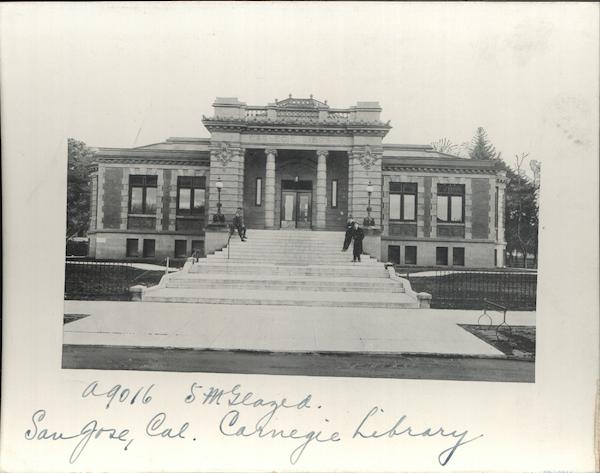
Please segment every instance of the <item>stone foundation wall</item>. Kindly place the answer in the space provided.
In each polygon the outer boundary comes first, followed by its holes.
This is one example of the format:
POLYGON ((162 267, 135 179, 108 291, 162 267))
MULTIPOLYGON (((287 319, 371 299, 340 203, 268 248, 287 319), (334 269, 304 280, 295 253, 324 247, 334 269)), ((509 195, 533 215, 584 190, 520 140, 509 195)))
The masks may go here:
POLYGON ((381 261, 388 262, 388 246, 400 246, 400 264, 405 265, 405 246, 417 246, 417 262, 416 266, 436 266, 436 247, 448 247, 448 268, 452 267, 457 268, 471 267, 484 268, 491 268, 495 266, 494 250, 497 248, 494 242, 477 242, 461 240, 435 240, 431 241, 413 240, 393 240, 387 238, 381 241, 381 261), (465 257, 464 266, 453 266, 453 248, 464 248, 465 252, 465 257))
POLYGON ((89 256, 99 259, 113 259, 126 260, 127 239, 138 239, 138 255, 136 259, 143 258, 143 239, 155 240, 155 258, 175 257, 175 240, 186 240, 186 254, 190 257, 192 250, 192 242, 201 242, 201 246, 204 247, 204 236, 198 236, 174 234, 140 233, 126 232, 113 233, 108 232, 90 234, 90 245, 89 256))

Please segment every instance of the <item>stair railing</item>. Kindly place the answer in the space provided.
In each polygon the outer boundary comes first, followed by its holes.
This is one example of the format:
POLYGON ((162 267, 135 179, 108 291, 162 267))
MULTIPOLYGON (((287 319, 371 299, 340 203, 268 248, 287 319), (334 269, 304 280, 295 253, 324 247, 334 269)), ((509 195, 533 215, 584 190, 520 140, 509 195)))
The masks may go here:
MULTIPOLYGON (((165 276, 169 276, 169 257, 165 257, 167 258, 159 261, 158 265, 162 264, 164 261, 165 265, 165 276)), ((152 271, 157 271, 153 269, 149 269, 145 271, 136 276, 136 277, 132 279, 131 283, 135 282, 143 276, 152 271)))
POLYGON ((227 242, 227 258, 229 261, 230 257, 230 241, 232 237, 235 230, 235 229, 232 223, 229 226, 229 234, 227 242))

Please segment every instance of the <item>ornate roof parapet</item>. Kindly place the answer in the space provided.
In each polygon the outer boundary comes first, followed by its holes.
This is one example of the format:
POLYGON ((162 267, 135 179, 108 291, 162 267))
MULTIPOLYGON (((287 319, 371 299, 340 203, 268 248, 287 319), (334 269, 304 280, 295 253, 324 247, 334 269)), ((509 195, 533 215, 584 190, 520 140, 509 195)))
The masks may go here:
POLYGON ((345 109, 331 108, 326 101, 320 101, 313 98, 294 98, 290 95, 287 99, 270 103, 265 106, 249 106, 235 98, 217 98, 213 105, 215 112, 213 117, 203 116, 203 123, 209 131, 231 131, 259 133, 263 132, 286 133, 292 128, 294 133, 317 134, 366 134, 384 137, 391 128, 388 122, 380 121, 381 108, 378 102, 359 102, 354 106, 345 109))

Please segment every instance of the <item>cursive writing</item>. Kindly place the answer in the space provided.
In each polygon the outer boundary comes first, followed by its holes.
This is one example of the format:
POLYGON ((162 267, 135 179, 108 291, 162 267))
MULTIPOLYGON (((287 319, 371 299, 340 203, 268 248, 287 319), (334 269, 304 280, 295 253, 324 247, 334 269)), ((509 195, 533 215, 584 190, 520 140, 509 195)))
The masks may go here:
POLYGON ((273 416, 263 416, 251 426, 239 425, 240 413, 238 410, 230 410, 222 419, 219 426, 220 432, 226 436, 249 437, 255 436, 259 438, 277 438, 297 440, 303 440, 303 442, 292 451, 289 458, 291 463, 295 464, 300 458, 308 445, 313 441, 322 443, 331 442, 337 442, 341 440, 338 432, 334 432, 328 436, 322 437, 323 432, 313 430, 303 433, 299 432, 297 428, 287 429, 282 429, 270 428, 268 424, 271 420, 273 416))
POLYGON ((162 412, 155 415, 149 422, 146 427, 146 434, 151 437, 158 437, 174 439, 185 439, 184 434, 189 427, 189 422, 184 422, 179 429, 174 429, 170 427, 163 427, 167 416, 162 412))
POLYGON ((370 418, 384 412, 381 408, 375 406, 366 415, 355 430, 352 438, 372 438, 376 439, 386 437, 391 438, 402 435, 407 435, 411 437, 432 437, 436 436, 447 437, 451 437, 457 439, 456 443, 441 452, 438 456, 439 463, 444 466, 448 463, 458 448, 482 437, 481 435, 466 440, 468 429, 458 433, 456 430, 449 431, 441 427, 434 429, 430 427, 423 430, 415 429, 411 426, 403 426, 407 416, 405 415, 401 416, 392 427, 382 432, 370 429, 367 430, 367 423, 370 418))
POLYGON ((150 393, 155 384, 153 384, 148 387, 140 387, 135 391, 121 385, 117 384, 105 391, 100 390, 98 386, 98 381, 93 381, 82 392, 82 398, 93 397, 103 397, 108 399, 105 407, 107 410, 115 399, 120 403, 128 403, 131 405, 135 404, 141 395, 140 401, 144 404, 150 403, 152 399, 150 393))
POLYGON ((285 397, 279 400, 266 400, 256 395, 252 392, 243 392, 240 385, 235 385, 231 390, 225 390, 213 386, 206 388, 194 382, 191 386, 189 394, 185 397, 184 401, 189 404, 195 402, 197 398, 200 399, 202 404, 212 404, 221 405, 221 401, 225 402, 229 407, 269 408, 259 421, 270 420, 279 409, 293 409, 297 410, 310 409, 312 396, 308 394, 298 402, 290 402, 285 397))
POLYGON ((53 441, 64 440, 78 440, 69 457, 69 463, 74 464, 81 455, 92 439, 98 439, 103 436, 111 440, 117 440, 121 442, 126 442, 124 449, 126 450, 134 439, 129 439, 129 429, 122 429, 99 427, 97 420, 91 420, 82 427, 79 432, 68 434, 56 431, 50 431, 45 428, 42 429, 40 425, 44 420, 46 416, 46 411, 42 409, 35 411, 31 419, 33 427, 25 432, 25 439, 30 440, 49 440, 53 441))

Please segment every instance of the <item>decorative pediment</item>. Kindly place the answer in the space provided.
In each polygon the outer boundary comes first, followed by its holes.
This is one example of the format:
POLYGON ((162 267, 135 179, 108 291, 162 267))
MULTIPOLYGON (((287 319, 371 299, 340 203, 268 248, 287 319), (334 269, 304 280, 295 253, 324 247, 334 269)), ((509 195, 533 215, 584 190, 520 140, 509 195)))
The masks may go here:
POLYGON ((326 102, 322 102, 314 99, 311 94, 310 98, 292 98, 291 93, 288 98, 281 101, 276 101, 276 106, 279 108, 309 109, 316 109, 329 108, 326 102))

